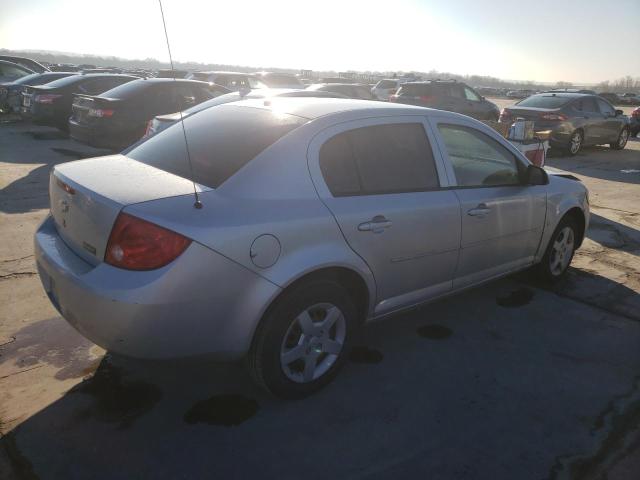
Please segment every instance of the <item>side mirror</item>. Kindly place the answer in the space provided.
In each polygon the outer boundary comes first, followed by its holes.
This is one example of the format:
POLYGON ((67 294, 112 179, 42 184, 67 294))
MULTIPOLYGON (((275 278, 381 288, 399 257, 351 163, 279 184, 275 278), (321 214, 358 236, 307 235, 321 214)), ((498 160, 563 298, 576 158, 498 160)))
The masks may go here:
POLYGON ((542 168, 535 165, 528 165, 526 173, 526 185, 545 185, 549 183, 548 173, 542 168))
POLYGON ((624 114, 623 110, 617 109, 615 111, 615 115, 618 116, 622 115, 624 114))

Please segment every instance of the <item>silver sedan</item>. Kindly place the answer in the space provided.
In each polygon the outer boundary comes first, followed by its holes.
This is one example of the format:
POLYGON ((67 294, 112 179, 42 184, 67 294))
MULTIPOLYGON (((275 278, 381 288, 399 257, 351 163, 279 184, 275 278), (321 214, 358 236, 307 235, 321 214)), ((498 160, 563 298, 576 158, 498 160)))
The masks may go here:
POLYGON ((267 100, 249 100, 210 108, 184 119, 188 150, 179 123, 122 154, 56 165, 50 176, 51 213, 35 234, 36 257, 42 283, 53 304, 76 330, 108 350, 135 357, 172 357, 213 354, 224 360, 245 357, 255 380, 280 397, 306 396, 329 382, 345 361, 356 330, 362 324, 505 275, 531 267, 550 282, 563 276, 582 241, 589 221, 588 192, 578 180, 551 174, 529 163, 521 153, 489 127, 463 115, 418 107, 337 99, 284 98, 267 100))

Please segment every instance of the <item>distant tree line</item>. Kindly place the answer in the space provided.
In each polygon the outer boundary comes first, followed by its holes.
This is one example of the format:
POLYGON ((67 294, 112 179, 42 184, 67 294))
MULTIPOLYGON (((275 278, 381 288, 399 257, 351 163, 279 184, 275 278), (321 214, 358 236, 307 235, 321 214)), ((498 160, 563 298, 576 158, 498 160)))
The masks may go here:
MULTIPOLYGON (((42 50, 17 51, 5 49, 0 49, 0 55, 6 55, 25 56, 36 60, 54 64, 65 63, 78 65, 87 64, 94 65, 98 67, 114 67, 128 69, 134 69, 157 70, 170 68, 170 64, 153 58, 129 60, 113 56, 102 56, 54 52, 42 50)), ((503 89, 517 89, 544 90, 554 86, 558 88, 585 88, 586 85, 575 85, 569 82, 559 81, 554 85, 547 84, 531 81, 516 81, 504 80, 491 76, 469 75, 462 75, 431 70, 427 72, 378 71, 348 72, 363 78, 366 76, 371 79, 390 78, 410 74, 423 79, 456 79, 477 87, 481 86, 503 89)), ((298 73, 300 70, 272 67, 254 67, 224 64, 189 62, 174 62, 174 68, 184 70, 227 70, 245 72, 251 72, 263 70, 292 73, 298 73)), ((640 91, 640 79, 627 76, 618 80, 601 82, 595 86, 586 87, 595 89, 600 92, 607 91, 622 93, 632 91, 640 91)), ((313 77, 320 77, 339 76, 337 71, 313 71, 313 77)))

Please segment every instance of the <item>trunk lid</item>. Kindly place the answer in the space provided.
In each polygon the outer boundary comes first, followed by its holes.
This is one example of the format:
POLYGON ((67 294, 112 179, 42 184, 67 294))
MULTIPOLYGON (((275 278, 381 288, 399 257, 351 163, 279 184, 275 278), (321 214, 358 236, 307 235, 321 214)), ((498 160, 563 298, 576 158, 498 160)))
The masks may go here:
POLYGON ((71 116, 74 121, 80 124, 90 123, 92 118, 89 114, 90 109, 112 109, 121 101, 117 99, 79 94, 73 94, 74 98, 72 104, 72 111, 71 116))
POLYGON ((511 106, 509 107, 505 107, 505 111, 509 113, 513 119, 518 118, 522 118, 526 120, 530 120, 534 121, 539 120, 542 115, 548 113, 554 113, 559 111, 559 109, 538 108, 530 107, 523 107, 511 106))
MULTIPOLYGON (((51 212, 60 236, 73 251, 93 266, 103 262, 107 242, 114 222, 121 209, 128 205, 163 198, 194 193, 192 181, 120 155, 113 155, 66 163, 55 166, 51 174, 49 187, 51 212)), ((211 189, 196 185, 201 192, 211 189)))

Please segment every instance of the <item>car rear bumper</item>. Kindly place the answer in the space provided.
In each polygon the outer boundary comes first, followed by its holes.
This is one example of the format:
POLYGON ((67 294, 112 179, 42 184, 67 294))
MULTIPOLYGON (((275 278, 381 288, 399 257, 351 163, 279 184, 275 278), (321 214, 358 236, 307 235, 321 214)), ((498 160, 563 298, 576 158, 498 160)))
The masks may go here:
POLYGON ((44 288, 51 301, 65 319, 84 336, 106 349, 124 355, 141 358, 172 358, 207 355, 226 360, 238 359, 248 351, 256 327, 266 308, 281 289, 260 276, 195 242, 177 259, 165 267, 156 270, 139 272, 123 270, 104 263, 94 266, 84 261, 69 248, 58 234, 52 217, 48 217, 35 233, 35 252, 38 271, 44 288))
POLYGON ((98 124, 94 125, 83 123, 79 123, 72 118, 69 121, 69 129, 70 137, 79 142, 98 148, 105 148, 115 150, 122 150, 142 137, 142 134, 137 135, 137 131, 141 128, 136 128, 116 125, 98 124))

